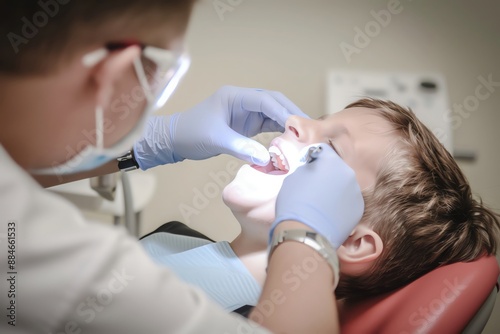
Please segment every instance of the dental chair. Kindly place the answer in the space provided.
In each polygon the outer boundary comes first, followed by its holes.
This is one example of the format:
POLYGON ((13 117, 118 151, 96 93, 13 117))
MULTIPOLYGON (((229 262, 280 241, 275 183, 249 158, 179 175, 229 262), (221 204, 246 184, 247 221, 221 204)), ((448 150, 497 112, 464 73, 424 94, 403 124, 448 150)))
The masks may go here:
POLYGON ((416 333, 481 333, 491 314, 499 288, 499 267, 495 256, 485 256, 473 262, 452 264, 436 269, 413 282, 395 291, 365 300, 357 303, 344 305, 340 313, 341 330, 342 334, 383 333, 397 334, 416 333))
MULTIPOLYGON (((499 288, 500 280, 500 269, 495 256, 485 256, 475 261, 466 263, 456 263, 438 268, 423 276, 411 283, 397 290, 352 304, 344 304, 340 311, 341 333, 346 334, 370 334, 374 333, 391 334, 436 333, 436 334, 463 333, 468 334, 481 333, 489 318, 493 309, 499 288)), ((168 233, 184 235, 214 241, 201 233, 192 229, 180 222, 174 221, 163 225, 154 231, 142 237, 141 239, 155 233, 168 233)), ((246 316, 251 312, 252 306, 247 305, 233 312, 246 316)))

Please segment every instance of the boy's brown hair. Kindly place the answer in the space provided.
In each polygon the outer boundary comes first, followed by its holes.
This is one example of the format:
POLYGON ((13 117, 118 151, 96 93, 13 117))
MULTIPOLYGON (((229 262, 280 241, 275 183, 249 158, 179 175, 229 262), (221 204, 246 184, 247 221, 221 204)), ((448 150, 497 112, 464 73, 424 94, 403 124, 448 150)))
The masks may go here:
POLYGON ((392 290, 407 284, 437 267, 451 263, 472 261, 486 254, 490 255, 496 252, 500 225, 497 214, 484 206, 481 200, 473 197, 469 184, 454 159, 434 135, 415 115, 412 111, 392 102, 373 99, 362 99, 347 106, 346 108, 359 107, 374 109, 391 124, 396 132, 398 139, 387 155, 384 166, 379 170, 374 187, 364 191, 365 211, 361 222, 370 226, 378 233, 384 243, 384 248, 380 256, 366 273, 359 276, 341 276, 339 285, 336 291, 337 298, 360 299, 392 290))

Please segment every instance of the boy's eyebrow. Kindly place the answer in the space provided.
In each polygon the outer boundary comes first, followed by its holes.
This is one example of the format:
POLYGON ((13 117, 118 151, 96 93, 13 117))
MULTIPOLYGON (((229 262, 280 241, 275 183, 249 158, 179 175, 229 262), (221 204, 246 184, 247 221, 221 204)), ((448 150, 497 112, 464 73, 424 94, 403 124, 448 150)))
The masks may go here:
MULTIPOLYGON (((345 134, 349 137, 351 137, 350 131, 343 125, 341 126, 340 126, 336 129, 339 134, 345 134)), ((332 115, 330 114, 325 114, 317 118, 317 120, 323 120, 332 115)))

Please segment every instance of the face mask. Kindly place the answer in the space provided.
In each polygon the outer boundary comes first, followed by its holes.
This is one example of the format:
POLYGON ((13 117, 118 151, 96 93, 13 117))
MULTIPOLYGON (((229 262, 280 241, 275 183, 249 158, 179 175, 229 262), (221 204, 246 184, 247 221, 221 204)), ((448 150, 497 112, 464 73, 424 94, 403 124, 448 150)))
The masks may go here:
MULTIPOLYGON (((190 61, 186 54, 177 55, 171 51, 143 45, 141 59, 134 60, 134 67, 140 84, 144 92, 147 102, 145 109, 141 117, 132 129, 116 143, 110 147, 104 147, 103 133, 104 125, 103 108, 99 106, 95 110, 96 129, 96 145, 89 145, 66 162, 48 168, 32 170, 33 174, 66 175, 91 170, 121 156, 131 149, 135 142, 141 135, 146 121, 153 111, 163 106, 171 95, 189 67, 190 61), (146 68, 144 64, 154 64, 154 69, 146 68)), ((86 66, 91 67, 103 60, 109 54, 109 49, 101 49, 84 56, 83 61, 86 66)))
MULTIPOLYGON (((139 138, 146 119, 150 112, 145 111, 144 115, 130 132, 111 148, 103 148, 102 143, 102 136, 103 112, 101 107, 96 107, 96 130, 97 136, 96 145, 91 145, 87 146, 69 160, 61 164, 51 167, 43 169, 39 169, 32 171, 35 174, 63 175, 77 173, 94 169, 124 154, 131 149, 135 141, 139 138)), ((148 104, 147 109, 154 109, 148 104)))

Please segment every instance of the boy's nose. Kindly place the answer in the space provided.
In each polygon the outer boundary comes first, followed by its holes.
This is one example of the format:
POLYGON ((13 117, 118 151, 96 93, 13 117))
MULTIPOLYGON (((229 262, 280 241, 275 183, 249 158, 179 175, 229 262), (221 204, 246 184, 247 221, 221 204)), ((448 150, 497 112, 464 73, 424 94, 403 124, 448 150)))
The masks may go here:
POLYGON ((285 125, 285 134, 287 134, 300 142, 304 143, 308 143, 312 141, 316 137, 318 132, 317 125, 315 124, 316 120, 308 119, 294 115, 289 117, 285 125))

